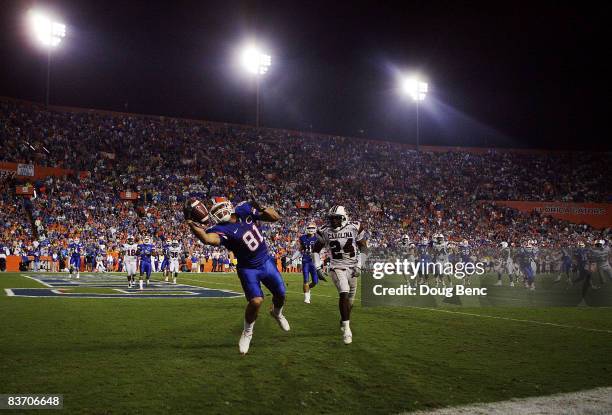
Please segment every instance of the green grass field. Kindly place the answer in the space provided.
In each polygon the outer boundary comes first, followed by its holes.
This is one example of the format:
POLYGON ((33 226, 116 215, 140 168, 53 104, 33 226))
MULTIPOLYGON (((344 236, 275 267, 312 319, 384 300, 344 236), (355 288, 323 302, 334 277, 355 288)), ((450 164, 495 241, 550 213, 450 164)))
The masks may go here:
MULTIPOLYGON (((302 303, 301 275, 287 274, 288 298, 285 314, 292 326, 289 333, 282 332, 268 313, 269 297, 255 327, 255 333, 249 355, 239 356, 237 345, 243 322, 244 298, 142 299, 18 298, 5 295, 4 288, 43 287, 38 282, 14 273, 0 274, 0 393, 63 393, 65 413, 209 413, 388 413, 573 391, 612 385, 612 308, 486 308, 428 309, 401 307, 362 308, 357 301, 352 320, 354 343, 345 347, 338 327, 337 294, 331 283, 321 283, 313 292, 313 304, 302 303)), ((225 274, 181 274, 180 283, 241 292, 237 276, 225 274)), ((72 291, 106 293, 105 289, 78 289, 72 291)))

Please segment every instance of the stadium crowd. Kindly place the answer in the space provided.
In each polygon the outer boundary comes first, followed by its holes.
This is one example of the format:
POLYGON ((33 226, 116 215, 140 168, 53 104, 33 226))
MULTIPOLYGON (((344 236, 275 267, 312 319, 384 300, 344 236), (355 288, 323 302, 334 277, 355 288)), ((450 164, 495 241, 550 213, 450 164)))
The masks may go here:
POLYGON ((188 197, 208 198, 223 195, 236 202, 254 198, 264 205, 274 205, 283 215, 281 222, 262 225, 272 250, 278 257, 296 250, 296 240, 310 220, 323 223, 325 212, 334 204, 346 205, 352 219, 364 222, 373 246, 395 248, 405 234, 418 241, 441 231, 449 240, 466 240, 475 245, 496 244, 502 240, 519 244, 525 238, 537 239, 543 246, 566 246, 607 236, 608 232, 491 204, 491 200, 612 201, 610 154, 488 151, 484 153, 419 151, 398 143, 327 136, 178 119, 99 112, 52 109, 10 100, 0 100, 0 139, 2 160, 88 172, 31 181, 38 197, 25 203, 15 192, 15 185, 26 183, 8 174, 0 175, 0 245, 26 252, 34 247, 33 230, 25 210, 30 208, 39 239, 53 252, 66 246, 69 239, 78 236, 88 245, 106 241, 106 246, 118 246, 130 234, 137 238, 149 235, 160 243, 169 239, 180 239, 187 252, 210 256, 212 252, 195 241, 183 222, 181 207, 188 197), (122 200, 121 192, 138 192, 137 201, 122 200))

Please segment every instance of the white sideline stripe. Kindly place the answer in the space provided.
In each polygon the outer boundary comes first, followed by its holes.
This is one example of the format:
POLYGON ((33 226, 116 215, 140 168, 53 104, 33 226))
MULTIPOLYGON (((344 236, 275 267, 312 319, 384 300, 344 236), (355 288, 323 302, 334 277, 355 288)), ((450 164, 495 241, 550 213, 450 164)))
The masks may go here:
POLYGON ((420 415, 503 415, 507 414, 520 415, 555 415, 559 414, 568 415, 600 415, 612 413, 612 387, 603 387, 589 390, 576 392, 509 400, 489 403, 478 403, 469 405, 406 413, 401 414, 420 415))
POLYGON ((27 275, 23 274, 20 275, 23 277, 28 278, 33 280, 47 287, 52 288, 55 286, 46 283, 32 276, 27 275))
MULTIPOLYGON (((433 308, 413 306, 405 306, 408 308, 438 312, 463 315, 475 317, 487 318, 503 320, 515 322, 542 325, 546 326, 580 330, 586 331, 612 334, 612 330, 589 328, 578 326, 568 325, 556 323, 544 322, 535 320, 519 319, 507 317, 495 316, 457 311, 447 310, 439 308, 433 308)), ((207 284, 213 284, 239 286, 237 285, 239 284, 214 282, 191 279, 183 278, 184 280, 199 282, 207 284)), ((333 296, 318 294, 313 294, 313 296, 325 297, 330 298, 336 298, 333 296)), ((301 292, 289 291, 288 292, 296 294, 302 294, 301 292)))
POLYGON ((439 312, 463 315, 495 319, 517 322, 543 325, 563 328, 583 330, 586 331, 599 332, 612 334, 612 330, 603 329, 589 328, 578 326, 568 325, 556 323, 545 322, 533 320, 510 318, 511 317, 493 316, 481 314, 456 311, 435 308, 431 308, 412 306, 406 306, 409 308, 439 312))
MULTIPOLYGON (((533 324, 570 329, 611 334, 612 334, 612 330, 591 328, 555 323, 545 322, 534 320, 518 319, 507 317, 495 316, 457 311, 448 310, 437 308, 433 308, 413 306, 405 306, 408 308, 437 312, 463 315, 475 317, 488 318, 523 323, 533 324)), ((219 282, 205 281, 202 279, 192 279, 183 277, 181 280, 197 282, 207 284, 226 285, 240 287, 242 285, 230 282, 219 282)), ((335 296, 313 293, 312 295, 314 296, 330 298, 336 298, 335 296)), ((35 278, 22 274, 22 276, 29 278, 48 286, 51 287, 51 285, 45 284, 35 278)), ((303 294, 302 292, 286 291, 295 294, 303 294)), ((223 291, 235 293, 230 290, 219 290, 223 291)), ((206 274, 200 274, 205 278, 206 274)), ((236 297, 226 297, 229 298, 238 298, 236 297)), ((159 280, 159 282, 165 282, 160 280, 159 280)))

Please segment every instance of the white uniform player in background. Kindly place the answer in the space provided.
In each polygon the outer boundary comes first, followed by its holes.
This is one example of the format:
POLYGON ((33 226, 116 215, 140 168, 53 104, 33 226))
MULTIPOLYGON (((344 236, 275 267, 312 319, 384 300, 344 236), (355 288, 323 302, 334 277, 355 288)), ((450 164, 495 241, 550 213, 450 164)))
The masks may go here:
POLYGON ((104 252, 100 251, 98 251, 96 255, 96 266, 95 268, 97 272, 106 272, 106 267, 104 263, 105 259, 104 252))
POLYGON ((502 280, 503 274, 507 274, 509 278, 511 287, 514 287, 513 271, 514 269, 511 250, 509 246, 508 242, 504 241, 500 243, 500 247, 498 253, 498 261, 496 262, 495 269, 498 275, 498 280, 495 285, 498 286, 502 286, 502 280))
POLYGON ((137 256, 138 244, 136 244, 133 236, 128 236, 127 241, 123 246, 122 250, 123 256, 123 262, 125 269, 127 273, 128 283, 128 288, 132 288, 135 283, 135 278, 137 270, 137 256))
MULTIPOLYGON (((365 236, 365 232, 359 222, 349 221, 347 213, 343 206, 336 205, 331 208, 328 215, 328 224, 321 227, 317 232, 318 242, 313 251, 317 254, 323 248, 327 249, 330 259, 330 275, 339 293, 339 305, 344 344, 352 344, 352 333, 350 327, 350 315, 357 288, 357 279, 360 275, 362 264, 365 265, 365 258, 363 253, 367 248, 367 242, 365 236)), ((320 268, 321 260, 315 260, 315 264, 320 268)))
MULTIPOLYGON (((173 283, 176 284, 177 282, 177 277, 179 272, 180 266, 180 259, 182 252, 182 248, 177 240, 173 240, 168 250, 169 254, 169 271, 173 278, 173 283)), ((166 276, 165 280, 168 281, 168 276, 166 276)))
POLYGON ((450 277, 446 278, 443 272, 444 268, 449 261, 449 255, 448 244, 444 237, 441 233, 433 235, 433 240, 432 249, 434 257, 435 264, 436 286, 439 286, 440 282, 445 288, 448 280, 449 286, 452 285, 452 281, 450 277))

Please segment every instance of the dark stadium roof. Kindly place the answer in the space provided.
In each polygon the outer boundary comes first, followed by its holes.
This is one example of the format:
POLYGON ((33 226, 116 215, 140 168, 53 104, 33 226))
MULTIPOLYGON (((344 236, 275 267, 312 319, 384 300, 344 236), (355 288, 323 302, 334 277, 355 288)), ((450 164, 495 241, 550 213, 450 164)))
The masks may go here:
POLYGON ((68 35, 53 56, 51 98, 53 104, 175 116, 238 123, 254 122, 254 86, 236 72, 232 56, 237 45, 253 35, 271 51, 273 64, 262 85, 262 123, 267 126, 371 138, 381 138, 413 143, 415 138, 415 105, 397 96, 397 74, 414 69, 427 75, 432 91, 421 109, 421 141, 436 145, 610 149, 610 141, 602 138, 608 79, 601 64, 609 36, 601 6, 547 2, 484 3, 468 7, 456 2, 380 2, 362 6, 356 2, 221 1, 147 2, 89 2, 62 0, 45 2, 6 1, 0 12, 0 57, 0 95, 43 101, 47 56, 32 45, 24 27, 24 15, 31 6, 44 6, 66 22, 68 35))

